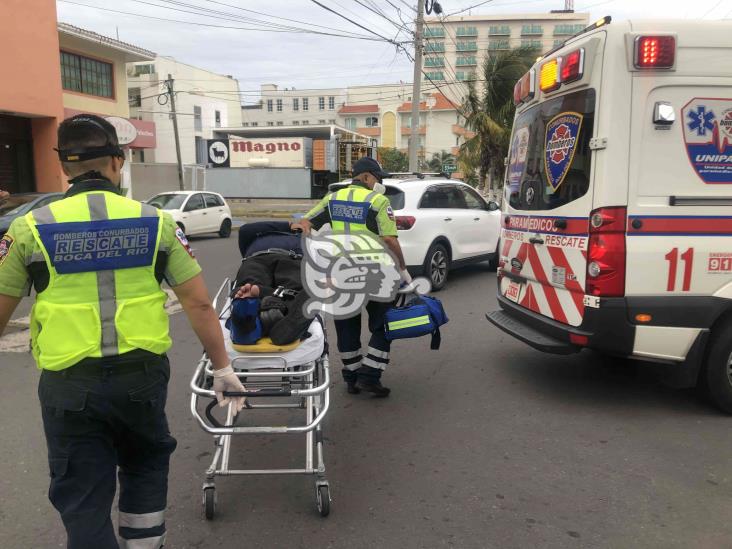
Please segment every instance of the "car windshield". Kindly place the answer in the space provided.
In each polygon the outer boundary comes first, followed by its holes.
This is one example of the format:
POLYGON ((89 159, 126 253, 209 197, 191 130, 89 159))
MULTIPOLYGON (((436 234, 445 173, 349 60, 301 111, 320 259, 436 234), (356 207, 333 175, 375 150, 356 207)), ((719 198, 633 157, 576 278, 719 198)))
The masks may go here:
POLYGON ((29 209, 29 203, 36 199, 36 196, 15 196, 11 195, 8 200, 0 204, 0 216, 4 216, 15 215, 23 213, 29 209))
POLYGON ((148 204, 152 205, 160 209, 169 210, 180 209, 187 196, 183 194, 160 194, 148 200, 148 204))
POLYGON ((514 124, 505 188, 506 196, 513 208, 519 210, 551 210, 571 202, 585 195, 589 189, 591 156, 589 142, 593 134, 595 103, 595 91, 590 88, 546 101, 529 109, 517 117, 514 124))

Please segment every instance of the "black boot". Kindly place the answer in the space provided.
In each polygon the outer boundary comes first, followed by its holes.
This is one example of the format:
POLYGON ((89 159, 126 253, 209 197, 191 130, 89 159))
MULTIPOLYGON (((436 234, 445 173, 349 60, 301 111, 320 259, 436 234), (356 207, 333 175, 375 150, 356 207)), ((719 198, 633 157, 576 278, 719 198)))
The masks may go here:
POLYGON ((361 366, 356 373, 358 374, 357 381, 355 385, 356 390, 364 391, 372 394, 373 396, 383 398, 389 396, 391 390, 389 388, 382 385, 380 380, 382 371, 378 369, 367 366, 361 366))
POLYGON ((356 387, 357 379, 357 375, 355 371, 350 370, 343 368, 342 373, 343 378, 346 383, 347 387, 347 392, 350 394, 359 394, 361 390, 356 387))

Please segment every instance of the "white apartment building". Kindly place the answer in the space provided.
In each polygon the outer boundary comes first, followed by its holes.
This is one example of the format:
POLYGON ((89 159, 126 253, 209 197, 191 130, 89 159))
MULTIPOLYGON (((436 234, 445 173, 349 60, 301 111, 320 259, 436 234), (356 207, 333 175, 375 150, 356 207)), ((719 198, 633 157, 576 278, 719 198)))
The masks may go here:
POLYGON ((133 162, 158 163, 177 163, 172 116, 170 114, 170 104, 165 94, 164 82, 170 74, 173 78, 182 162, 185 165, 206 164, 208 155, 205 140, 213 138, 213 131, 220 127, 242 126, 242 114, 239 84, 233 77, 215 73, 177 61, 169 57, 156 57, 153 62, 133 63, 127 65, 130 118, 152 121, 156 123, 157 147, 133 154, 133 162))
POLYGON ((344 102, 346 95, 346 90, 341 88, 323 89, 303 89, 287 88, 280 90, 276 84, 262 84, 261 89, 261 101, 255 104, 241 106, 243 127, 273 126, 324 125, 332 125, 337 123, 337 111, 344 102))
POLYGON ((459 100, 465 87, 452 83, 474 80, 486 57, 493 53, 524 46, 535 48, 543 52, 549 50, 589 25, 589 14, 564 11, 554 11, 549 13, 529 14, 506 14, 466 16, 452 16, 441 20, 432 16, 425 19, 425 54, 423 58, 423 69, 432 81, 438 84, 444 82, 443 92, 459 100))

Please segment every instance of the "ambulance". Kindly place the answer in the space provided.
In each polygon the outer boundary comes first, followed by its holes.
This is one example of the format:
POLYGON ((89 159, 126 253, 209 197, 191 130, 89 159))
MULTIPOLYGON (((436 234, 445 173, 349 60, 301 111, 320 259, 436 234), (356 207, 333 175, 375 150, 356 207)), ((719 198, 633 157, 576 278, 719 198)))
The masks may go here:
POLYGON ((732 22, 654 20, 611 22, 608 16, 544 55, 514 87, 514 100, 517 106, 507 161, 498 279, 498 309, 486 315, 494 325, 538 350, 566 355, 587 348, 612 355, 665 363, 677 386, 701 385, 718 407, 732 414, 732 22))

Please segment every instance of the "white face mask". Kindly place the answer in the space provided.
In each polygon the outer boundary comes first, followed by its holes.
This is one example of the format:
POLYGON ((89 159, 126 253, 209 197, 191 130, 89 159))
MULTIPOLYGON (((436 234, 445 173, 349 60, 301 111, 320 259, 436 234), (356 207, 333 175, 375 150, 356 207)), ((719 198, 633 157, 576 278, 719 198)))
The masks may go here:
POLYGON ((385 194, 386 190, 386 187, 380 182, 376 182, 373 187, 373 191, 379 194, 385 194))

